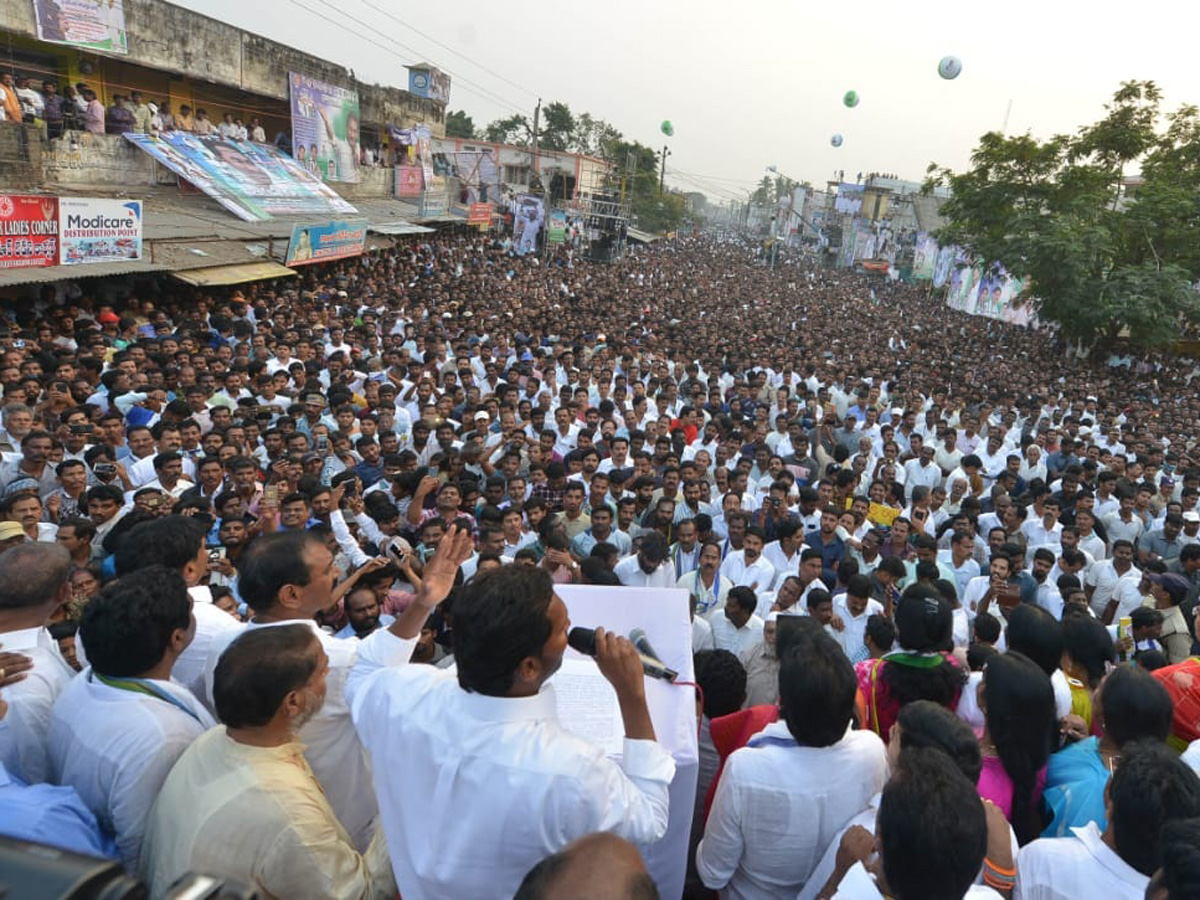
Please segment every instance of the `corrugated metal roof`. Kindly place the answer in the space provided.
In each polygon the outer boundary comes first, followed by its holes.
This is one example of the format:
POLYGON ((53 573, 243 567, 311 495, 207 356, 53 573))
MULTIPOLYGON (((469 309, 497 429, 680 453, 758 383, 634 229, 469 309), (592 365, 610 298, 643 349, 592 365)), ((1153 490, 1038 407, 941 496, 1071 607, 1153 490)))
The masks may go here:
POLYGON ((298 274, 293 270, 273 262, 256 262, 232 265, 217 266, 172 273, 174 277, 188 284, 196 286, 231 285, 276 278, 294 276, 298 274))
POLYGON ((144 261, 121 261, 119 262, 95 263, 74 265, 21 268, 0 270, 0 287, 14 285, 40 283, 129 274, 147 274, 166 270, 168 266, 144 261))

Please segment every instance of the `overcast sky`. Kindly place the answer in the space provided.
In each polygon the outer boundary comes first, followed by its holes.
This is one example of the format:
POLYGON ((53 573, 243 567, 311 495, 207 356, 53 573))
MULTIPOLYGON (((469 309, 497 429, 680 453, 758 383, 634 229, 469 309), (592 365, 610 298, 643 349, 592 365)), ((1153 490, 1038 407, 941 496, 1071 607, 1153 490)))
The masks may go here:
POLYGON ((1189 5, 1147 0, 1134 4, 1015 0, 985 4, 934 0, 913 4, 865 0, 816 4, 802 0, 608 0, 586 4, 396 2, 392 0, 258 0, 178 0, 181 5, 351 67, 360 80, 406 86, 406 64, 425 59, 452 74, 450 109, 465 109, 479 125, 520 110, 531 116, 538 96, 608 120, 626 136, 658 148, 669 142, 668 182, 721 203, 751 187, 773 163, 782 173, 820 185, 843 169, 851 181, 858 172, 880 171, 919 181, 931 161, 962 169, 982 132, 1001 128, 1011 99, 1008 131, 1046 137, 1094 121, 1121 80, 1151 78, 1163 87, 1167 108, 1200 101, 1195 34, 1200 15, 1189 5), (959 79, 945 82, 937 74, 938 59, 951 53, 963 60, 959 79), (840 98, 850 88, 862 97, 857 109, 845 109, 840 98), (672 120, 676 134, 668 141, 658 130, 662 119, 672 120), (845 136, 840 150, 829 145, 834 132, 845 136))

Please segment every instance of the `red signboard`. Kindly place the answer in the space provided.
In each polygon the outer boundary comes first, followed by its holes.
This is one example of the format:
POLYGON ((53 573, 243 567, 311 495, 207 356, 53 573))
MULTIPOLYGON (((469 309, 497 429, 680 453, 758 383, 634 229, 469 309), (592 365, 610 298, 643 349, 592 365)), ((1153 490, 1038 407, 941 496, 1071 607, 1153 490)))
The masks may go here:
POLYGON ((485 203, 474 203, 469 206, 468 225, 490 225, 494 209, 493 204, 485 203))
POLYGON ((58 198, 23 195, 0 194, 0 269, 52 266, 58 264, 59 246, 58 198))

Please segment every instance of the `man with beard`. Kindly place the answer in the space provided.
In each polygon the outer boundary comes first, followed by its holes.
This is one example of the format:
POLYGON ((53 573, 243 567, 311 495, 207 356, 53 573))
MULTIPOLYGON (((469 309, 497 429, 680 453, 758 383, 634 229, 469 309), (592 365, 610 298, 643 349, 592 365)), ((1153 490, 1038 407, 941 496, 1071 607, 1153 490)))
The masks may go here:
POLYGON ((378 834, 363 855, 355 849, 304 758, 297 733, 322 707, 326 694, 327 657, 314 631, 305 622, 247 631, 226 650, 216 668, 213 693, 220 725, 205 732, 185 751, 168 776, 150 814, 142 854, 142 872, 155 896, 164 895, 169 884, 193 870, 237 879, 264 896, 330 896, 364 898, 396 896, 383 839, 378 834))

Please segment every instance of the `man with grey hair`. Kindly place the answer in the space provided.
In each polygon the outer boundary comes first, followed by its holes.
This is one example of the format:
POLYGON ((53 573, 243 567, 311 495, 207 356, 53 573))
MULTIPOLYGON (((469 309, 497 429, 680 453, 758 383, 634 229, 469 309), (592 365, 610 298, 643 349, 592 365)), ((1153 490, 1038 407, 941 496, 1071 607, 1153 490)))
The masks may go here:
MULTIPOLYGON (((53 613, 70 598, 70 574, 72 565, 69 552, 60 544, 44 542, 26 542, 0 553, 0 643, 6 651, 20 653, 32 659, 33 665, 26 678, 5 689, 5 698, 9 705, 9 714, 0 724, 0 762, 8 773, 29 784, 44 782, 48 775, 47 735, 53 703, 75 673, 61 655, 57 643, 45 626, 53 613)), ((0 681, 8 674, 0 670, 0 681)))

